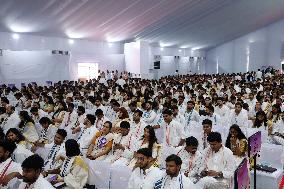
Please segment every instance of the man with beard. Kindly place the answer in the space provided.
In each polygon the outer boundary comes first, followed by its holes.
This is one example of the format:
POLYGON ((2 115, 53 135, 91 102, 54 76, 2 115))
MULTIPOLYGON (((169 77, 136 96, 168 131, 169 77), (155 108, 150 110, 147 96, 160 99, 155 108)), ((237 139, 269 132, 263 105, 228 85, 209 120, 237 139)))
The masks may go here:
POLYGON ((189 178, 184 175, 180 170, 181 170, 182 161, 180 157, 176 155, 172 154, 166 158, 166 172, 162 177, 161 179, 155 182, 154 189, 196 189, 196 187, 189 178))
POLYGON ((16 144, 12 142, 6 140, 0 142, 0 188, 3 189, 11 187, 14 185, 16 180, 14 178, 20 177, 20 173, 22 172, 20 165, 12 160, 11 157, 12 154, 16 148, 16 144))
POLYGON ((153 164, 152 151, 148 148, 142 148, 137 151, 136 155, 137 159, 137 162, 135 166, 136 167, 132 173, 128 184, 128 189, 152 189, 156 180, 161 177, 161 170, 158 168, 153 166, 153 164))
POLYGON ((25 159, 23 163, 22 162, 23 176, 23 182, 20 184, 19 189, 54 189, 54 188, 46 179, 45 180, 41 174, 44 163, 44 161, 39 155, 35 154, 25 159))

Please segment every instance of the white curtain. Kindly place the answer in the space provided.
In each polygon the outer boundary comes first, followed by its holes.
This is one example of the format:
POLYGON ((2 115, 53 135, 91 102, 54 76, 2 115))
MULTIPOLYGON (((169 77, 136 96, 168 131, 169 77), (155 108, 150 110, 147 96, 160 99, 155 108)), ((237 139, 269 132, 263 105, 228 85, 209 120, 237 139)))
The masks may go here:
POLYGON ((5 50, 3 52, 3 56, 0 56, 0 84, 15 84, 19 86, 23 83, 27 84, 31 82, 36 82, 39 84, 46 84, 46 81, 50 81, 69 80, 70 78, 69 64, 70 56, 68 55, 64 55, 52 54, 51 51, 13 51, 5 50))

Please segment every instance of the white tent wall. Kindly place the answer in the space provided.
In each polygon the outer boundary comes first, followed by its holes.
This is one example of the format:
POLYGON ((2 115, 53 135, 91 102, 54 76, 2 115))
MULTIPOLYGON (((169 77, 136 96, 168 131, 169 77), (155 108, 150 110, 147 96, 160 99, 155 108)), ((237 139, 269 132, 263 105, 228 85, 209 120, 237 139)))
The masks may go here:
POLYGON ((54 81, 65 80, 70 78, 69 71, 69 61, 70 57, 61 55, 54 55, 49 51, 9 51, 3 51, 3 56, 0 57, 0 84, 6 83, 7 84, 16 84, 18 87, 22 83, 36 82, 40 84, 46 84, 45 81, 54 81), (61 71, 66 70, 68 71, 61 71))
POLYGON ((32 71, 41 70, 41 78, 36 74, 37 78, 37 82, 45 83, 45 81, 50 80, 56 81, 57 79, 61 80, 63 79, 78 80, 77 70, 78 68, 77 63, 88 62, 99 63, 99 70, 116 70, 123 71, 125 66, 124 60, 123 47, 123 43, 116 43, 98 42, 85 40, 75 39, 73 44, 70 44, 68 38, 49 37, 19 34, 19 39, 13 39, 13 33, 8 33, 0 32, 0 49, 3 49, 3 56, 0 56, 0 83, 12 82, 19 85, 21 83, 26 82, 35 81, 35 76, 33 76, 32 71), (31 74, 23 76, 23 73, 17 72, 19 76, 14 75, 7 77, 7 74, 3 75, 4 69, 17 70, 16 66, 20 65, 23 66, 25 70, 28 70, 26 66, 34 65, 34 70, 29 70, 31 74), (70 56, 60 55, 52 55, 51 50, 58 50, 69 51, 70 56), (43 75, 48 72, 48 68, 53 68, 57 71, 53 70, 52 75, 44 76, 43 75), (19 80, 14 78, 22 78, 19 80), (63 62, 65 64, 58 64, 63 62))
POLYGON ((268 26, 226 43, 209 50, 206 54, 207 61, 206 62, 206 72, 211 73, 217 73, 217 71, 220 73, 245 72, 248 70, 250 71, 259 69, 263 66, 271 66, 277 69, 281 69, 281 62, 284 57, 284 53, 283 49, 284 45, 283 40, 284 42, 284 19, 268 26))

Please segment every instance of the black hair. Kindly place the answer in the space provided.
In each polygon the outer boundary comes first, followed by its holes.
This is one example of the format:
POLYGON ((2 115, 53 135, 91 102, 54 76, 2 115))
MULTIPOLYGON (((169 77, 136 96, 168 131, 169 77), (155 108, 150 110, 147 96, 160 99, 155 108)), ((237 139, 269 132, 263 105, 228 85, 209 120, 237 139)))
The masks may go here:
POLYGON ((208 135, 207 140, 209 142, 222 142, 222 138, 220 133, 218 132, 212 132, 208 135))
POLYGON ((49 126, 51 123, 52 123, 50 119, 47 117, 42 117, 39 121, 39 122, 41 125, 47 123, 48 123, 49 126))
POLYGON ((19 115, 25 120, 22 120, 19 125, 20 129, 21 128, 25 127, 25 124, 29 122, 35 123, 34 122, 34 121, 30 116, 27 111, 20 111, 19 115))
POLYGON ((81 151, 80 153, 80 150, 79 146, 76 140, 72 139, 68 139, 65 143, 66 156, 68 157, 72 157, 80 155, 81 151))
POLYGON ((109 124, 109 128, 111 131, 112 127, 112 122, 108 121, 104 122, 109 124))
POLYGON ((122 128, 129 129, 130 127, 130 123, 127 121, 122 121, 120 124, 120 128, 122 128))
POLYGON ((195 102, 191 100, 187 102, 187 104, 192 103, 194 106, 195 104, 195 102))
POLYGON ((3 140, 5 141, 0 141, 0 145, 4 150, 9 152, 9 156, 10 158, 12 154, 16 148, 17 147, 15 143, 13 142, 7 141, 9 140, 3 140))
POLYGON ((174 154, 173 154, 169 156, 168 156, 165 161, 167 162, 174 161, 176 165, 182 165, 182 161, 180 157, 174 154))
MULTIPOLYGON (((242 139, 247 139, 246 137, 240 128, 237 124, 233 124, 230 128, 229 130, 234 129, 236 130, 238 134, 237 135, 237 139, 241 140, 242 139)), ((232 136, 229 131, 229 134, 226 140, 226 142, 225 146, 230 149, 231 147, 231 143, 230 139, 232 136)))
POLYGON ((147 157, 152 157, 152 150, 148 148, 142 148, 140 149, 135 153, 140 154, 141 154, 147 157))
POLYGON ((134 113, 138 113, 141 118, 143 114, 143 112, 141 110, 137 109, 137 111, 136 109, 134 113))
MULTIPOLYGON (((151 126, 149 125, 145 127, 144 130, 147 129, 149 130, 149 143, 148 148, 152 150, 154 143, 157 143, 157 140, 154 128, 151 126)), ((144 136, 143 137, 144 139, 144 136)))
POLYGON ((202 125, 207 124, 212 126, 212 121, 208 119, 204 119, 202 122, 202 125))
POLYGON ((191 136, 185 139, 187 140, 184 142, 186 142, 186 146, 198 146, 198 141, 195 137, 191 136))
POLYGON ((95 113, 96 116, 104 115, 103 112, 103 110, 99 109, 97 109, 95 113))
POLYGON ((84 115, 85 111, 85 108, 83 106, 79 106, 78 105, 77 110, 82 112, 84 115))
POLYGON ((70 106, 73 110, 74 108, 74 104, 73 103, 69 103, 68 105, 68 109, 70 106))
POLYGON ((171 115, 172 115, 172 110, 168 109, 166 109, 162 112, 163 116, 164 114, 171 115))
POLYGON ((67 135, 67 134, 66 130, 62 129, 58 129, 56 133, 63 137, 64 139, 67 135))
POLYGON ((39 154, 36 154, 32 155, 25 159, 22 164, 22 168, 31 169, 38 170, 42 170, 43 166, 44 166, 44 162, 43 158, 38 155, 39 154))
POLYGON ((38 108, 36 107, 31 107, 30 111, 31 113, 36 112, 38 112, 38 108))
POLYGON ((86 117, 91 123, 93 126, 95 123, 96 117, 95 116, 91 114, 87 114, 86 117))
POLYGON ((16 128, 11 128, 7 131, 6 136, 6 140, 7 138, 7 137, 10 132, 14 133, 17 137, 17 140, 14 142, 18 144, 19 142, 24 141, 25 141, 25 138, 21 132, 16 128))

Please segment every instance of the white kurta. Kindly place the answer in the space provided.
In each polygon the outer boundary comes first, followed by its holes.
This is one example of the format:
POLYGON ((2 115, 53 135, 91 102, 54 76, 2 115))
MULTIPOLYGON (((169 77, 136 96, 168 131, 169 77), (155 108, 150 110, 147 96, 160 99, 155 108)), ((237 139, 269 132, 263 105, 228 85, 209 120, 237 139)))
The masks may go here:
MULTIPOLYGON (((10 174, 10 173, 17 172, 22 173, 21 165, 11 160, 13 159, 9 158, 8 159, 1 163, 0 164, 0 173, 1 177, 3 175, 4 177, 10 174)), ((1 189, 4 188, 2 189, 6 188, 11 187, 16 183, 14 182, 18 179, 13 179, 6 185, 8 186, 4 187, 1 184, 0 187, 1 189)))
POLYGON ((181 139, 185 139, 185 135, 183 127, 181 124, 174 120, 172 120, 168 125, 165 121, 162 125, 164 135, 163 144, 163 145, 170 146, 174 146, 174 147, 178 146, 181 139))
POLYGON ((198 184, 204 188, 211 187, 213 188, 222 186, 225 188, 229 186, 230 186, 230 181, 232 178, 234 173, 235 167, 235 159, 231 150, 223 146, 218 150, 220 151, 217 152, 213 152, 210 147, 206 148, 204 152, 204 156, 203 159, 204 161, 202 166, 200 170, 202 171, 205 170, 212 170, 218 172, 222 172, 224 178, 222 179, 218 179, 218 180, 212 177, 208 176, 204 177, 199 180, 198 184))
MULTIPOLYGON (((281 119, 277 121, 273 126, 272 134, 279 133, 283 136, 284 136, 284 121, 281 119)), ((284 138, 280 136, 273 135, 272 138, 274 143, 281 145, 284 145, 284 138)))
POLYGON ((98 130, 94 125, 88 128, 84 127, 86 126, 81 124, 80 127, 81 125, 81 130, 77 138, 77 141, 80 147, 81 151, 83 154, 84 156, 88 148, 91 143, 92 139, 98 131, 98 130))
MULTIPOLYGON (((41 174, 36 181, 36 182, 32 184, 32 185, 27 188, 29 189, 56 189, 44 178, 43 177, 41 174)), ((23 182, 22 182, 19 187, 18 189, 26 189, 27 184, 23 182)))
POLYGON ((2 123, 1 128, 3 129, 4 133, 5 135, 9 129, 12 128, 18 128, 19 125, 21 121, 18 114, 16 113, 18 112, 14 112, 14 113, 7 117, 6 117, 2 123))
POLYGON ((158 168, 152 166, 149 169, 145 170, 145 174, 142 172, 144 171, 139 168, 136 168, 132 173, 128 183, 128 189, 152 189, 156 181, 161 177, 163 172, 158 168))
POLYGON ((171 177, 165 173, 164 173, 162 178, 155 182, 154 189, 196 189, 196 187, 189 178, 185 176, 185 175, 181 173, 176 177, 171 177))
POLYGON ((184 147, 178 147, 177 150, 177 154, 182 160, 181 172, 188 172, 188 176, 191 177, 195 176, 200 173, 200 170, 199 170, 203 162, 202 159, 202 154, 198 151, 197 150, 195 154, 191 154, 186 151, 184 147))
POLYGON ((231 110, 231 114, 230 112, 229 118, 228 120, 230 121, 229 124, 230 125, 236 124, 241 127, 247 127, 248 121, 248 117, 247 113, 243 110, 237 115, 235 112, 235 110, 231 110))
POLYGON ((144 120, 146 124, 151 125, 154 121, 157 115, 155 112, 156 111, 151 110, 149 111, 145 111, 142 116, 143 122, 144 120))

